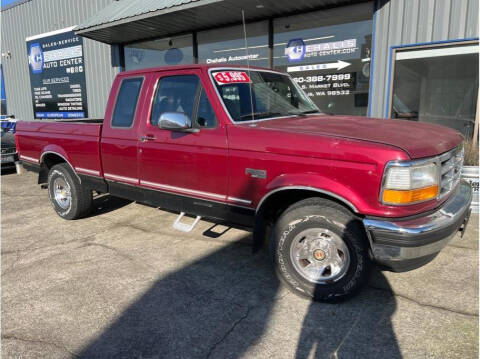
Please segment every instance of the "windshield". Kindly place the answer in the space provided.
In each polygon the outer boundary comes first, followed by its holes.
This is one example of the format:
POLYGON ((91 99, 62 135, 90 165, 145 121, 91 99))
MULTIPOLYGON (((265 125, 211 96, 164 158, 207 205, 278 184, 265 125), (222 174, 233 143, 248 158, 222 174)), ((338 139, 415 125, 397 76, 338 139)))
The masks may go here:
POLYGON ((318 108, 298 86, 292 80, 289 76, 277 73, 252 70, 223 70, 219 71, 212 71, 212 76, 222 99, 233 120, 237 122, 257 120, 283 116, 302 115, 309 113, 317 113, 321 111, 318 108))

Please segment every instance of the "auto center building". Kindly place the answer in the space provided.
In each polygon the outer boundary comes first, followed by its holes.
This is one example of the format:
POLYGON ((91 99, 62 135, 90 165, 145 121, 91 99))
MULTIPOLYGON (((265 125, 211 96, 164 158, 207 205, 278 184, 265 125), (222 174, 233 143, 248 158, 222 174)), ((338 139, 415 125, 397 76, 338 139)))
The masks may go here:
POLYGON ((18 119, 53 118, 102 117, 114 76, 120 71, 157 66, 198 63, 221 64, 249 64, 288 72, 302 87, 323 112, 335 114, 362 115, 384 118, 399 118, 437 123, 457 129, 470 138, 478 131, 478 68, 479 0, 385 0, 365 1, 343 0, 19 0, 2 0, 1 23, 1 58, 6 97, 6 111, 18 119), (245 17, 246 49, 242 22, 242 9, 245 17))

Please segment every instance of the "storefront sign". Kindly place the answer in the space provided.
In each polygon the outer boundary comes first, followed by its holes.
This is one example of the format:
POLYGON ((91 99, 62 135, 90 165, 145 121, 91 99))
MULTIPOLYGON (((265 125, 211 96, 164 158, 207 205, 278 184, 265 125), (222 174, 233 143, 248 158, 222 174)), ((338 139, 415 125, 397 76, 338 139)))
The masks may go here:
POLYGON ((232 62, 247 61, 247 60, 252 61, 259 59, 260 54, 256 53, 258 54, 241 55, 233 56, 229 56, 227 57, 225 56, 213 58, 207 58, 206 61, 207 64, 226 63, 232 62))
POLYGON ((325 26, 317 26, 322 22, 312 15, 311 17, 299 16, 297 20, 306 22, 295 22, 293 17, 290 22, 280 23, 274 27, 275 32, 273 53, 275 69, 287 72, 321 110, 330 114, 342 114, 365 115, 367 111, 370 74, 369 68, 371 53, 371 35, 372 24, 371 20, 344 23, 340 22, 325 26))
POLYGON ((72 27, 49 33, 33 36, 26 39, 34 114, 34 118, 88 118, 85 73, 85 67, 83 53, 83 39, 73 33, 72 27))
POLYGON ((305 55, 306 49, 305 42, 301 39, 291 39, 288 43, 286 48, 285 49, 285 54, 290 62, 297 62, 302 61, 305 55))
POLYGON ((350 39, 339 41, 310 44, 306 45, 302 39, 291 39, 288 43, 285 49, 285 54, 290 62, 297 62, 309 57, 318 57, 336 55, 342 55, 355 53, 358 49, 356 39, 350 39))
POLYGON ((305 71, 320 70, 333 69, 340 70, 351 65, 351 63, 345 62, 341 60, 337 60, 337 62, 321 64, 316 64, 297 66, 291 66, 287 67, 287 72, 294 72, 305 71))
POLYGON ((351 73, 340 73, 321 75, 313 74, 309 76, 298 76, 293 78, 306 93, 310 97, 337 96, 342 96, 349 95, 354 92, 356 85, 356 71, 351 73))

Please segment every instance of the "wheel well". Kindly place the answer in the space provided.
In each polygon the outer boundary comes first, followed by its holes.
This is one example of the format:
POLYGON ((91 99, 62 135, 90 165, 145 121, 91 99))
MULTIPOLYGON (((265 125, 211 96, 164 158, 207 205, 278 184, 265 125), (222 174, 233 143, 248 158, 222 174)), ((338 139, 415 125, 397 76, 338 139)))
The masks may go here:
POLYGON ((300 189, 289 189, 287 190, 282 190, 272 194, 261 204, 261 207, 258 212, 262 211, 266 220, 274 220, 290 206, 297 202, 308 198, 317 197, 328 199, 341 205, 353 213, 352 208, 346 205, 346 203, 334 197, 327 194, 312 190, 300 189))
POLYGON ((40 166, 41 166, 39 174, 38 182, 39 184, 46 183, 48 180, 48 174, 50 170, 54 165, 62 163, 67 163, 67 161, 62 157, 61 156, 54 153, 47 153, 42 157, 40 166))
POLYGON ((339 199, 324 193, 313 190, 303 189, 285 189, 272 194, 263 201, 257 210, 254 228, 254 250, 260 249, 268 238, 269 229, 280 215, 289 207, 295 203, 308 198, 316 197, 328 199, 341 205, 353 214, 356 214, 351 207, 339 199))

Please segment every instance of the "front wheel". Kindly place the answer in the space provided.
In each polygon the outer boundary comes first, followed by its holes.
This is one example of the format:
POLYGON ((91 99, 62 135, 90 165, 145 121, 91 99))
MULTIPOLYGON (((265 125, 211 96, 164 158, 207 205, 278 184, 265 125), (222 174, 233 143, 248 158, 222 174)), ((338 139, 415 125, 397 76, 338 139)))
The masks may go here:
POLYGON ((71 169, 67 164, 63 163, 54 166, 50 169, 48 177, 48 186, 49 198, 53 208, 60 217, 69 220, 80 218, 88 215, 91 210, 93 201, 92 195, 92 191, 82 185, 71 169))
POLYGON ((368 280, 371 265, 368 255, 368 247, 365 232, 352 213, 337 203, 321 198, 311 198, 299 202, 291 206, 280 216, 274 227, 270 244, 270 251, 277 275, 290 289, 299 294, 310 297, 317 301, 330 302, 340 301, 349 297, 361 288, 368 280))

